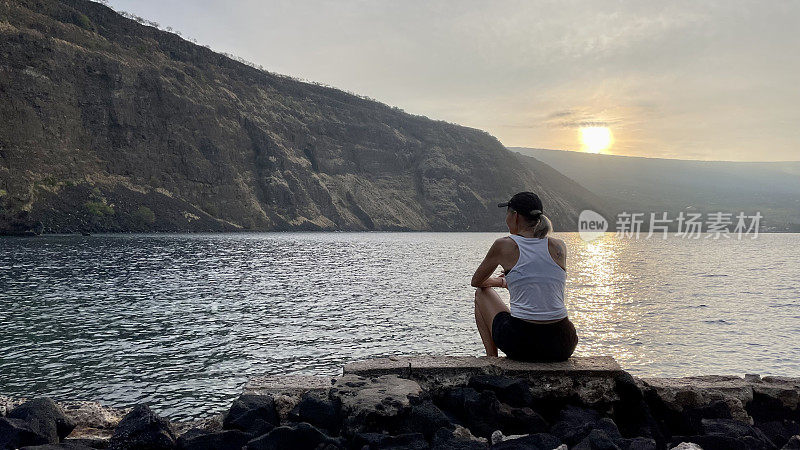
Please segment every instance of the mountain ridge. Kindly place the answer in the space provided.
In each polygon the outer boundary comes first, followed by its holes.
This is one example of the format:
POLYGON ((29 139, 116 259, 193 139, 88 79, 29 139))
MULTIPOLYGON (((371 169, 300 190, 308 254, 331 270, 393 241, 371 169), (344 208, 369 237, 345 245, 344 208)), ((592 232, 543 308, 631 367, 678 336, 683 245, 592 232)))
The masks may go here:
POLYGON ((624 211, 655 212, 668 212, 674 214, 686 210, 704 213, 719 212, 736 214, 742 212, 753 214, 759 210, 763 215, 763 231, 800 232, 800 161, 767 162, 682 160, 613 155, 601 155, 557 150, 509 147, 513 151, 534 157, 554 168, 599 196, 609 209, 617 213, 624 211))

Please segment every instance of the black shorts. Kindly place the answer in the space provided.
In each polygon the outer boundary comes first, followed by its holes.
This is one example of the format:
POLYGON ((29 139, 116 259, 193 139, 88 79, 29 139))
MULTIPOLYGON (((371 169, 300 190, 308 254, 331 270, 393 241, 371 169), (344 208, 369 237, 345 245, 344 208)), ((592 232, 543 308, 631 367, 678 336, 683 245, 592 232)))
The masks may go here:
POLYGON ((496 346, 511 359, 526 361, 563 361, 568 359, 574 351, 578 341, 576 330, 572 322, 566 317, 560 321, 543 324, 532 323, 512 316, 509 312, 504 311, 497 314, 493 320, 492 327, 492 338, 496 346))

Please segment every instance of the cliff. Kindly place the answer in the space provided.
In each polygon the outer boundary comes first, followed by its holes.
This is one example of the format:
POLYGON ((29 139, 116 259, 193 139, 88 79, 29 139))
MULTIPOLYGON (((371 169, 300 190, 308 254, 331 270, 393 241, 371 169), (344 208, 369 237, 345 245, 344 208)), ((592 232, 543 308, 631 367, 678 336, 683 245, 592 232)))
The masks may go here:
POLYGON ((542 183, 535 173, 536 163, 523 162, 486 132, 412 115, 375 101, 256 69, 166 32, 125 18, 103 5, 83 0, 17 0, 0 5, 0 232, 299 230, 503 230, 503 215, 494 205, 521 189, 539 192, 558 230, 574 228, 579 208, 573 199, 584 197, 580 187, 565 176, 552 184, 542 183))

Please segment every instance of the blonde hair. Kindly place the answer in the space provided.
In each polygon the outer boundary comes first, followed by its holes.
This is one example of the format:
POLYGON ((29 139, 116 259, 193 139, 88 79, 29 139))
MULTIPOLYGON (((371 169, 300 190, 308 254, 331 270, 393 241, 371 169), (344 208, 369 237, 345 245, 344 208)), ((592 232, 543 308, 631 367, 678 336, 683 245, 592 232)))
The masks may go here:
POLYGON ((534 237, 540 239, 544 238, 553 231, 552 221, 544 214, 540 214, 533 228, 534 237))

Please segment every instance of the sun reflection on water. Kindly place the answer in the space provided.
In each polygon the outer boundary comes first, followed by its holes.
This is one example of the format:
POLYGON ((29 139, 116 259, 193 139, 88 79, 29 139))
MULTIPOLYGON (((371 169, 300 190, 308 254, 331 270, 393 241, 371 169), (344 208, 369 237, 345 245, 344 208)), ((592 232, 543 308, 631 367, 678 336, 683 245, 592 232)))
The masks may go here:
POLYGON ((599 239, 587 242, 578 239, 568 243, 576 254, 571 260, 575 261, 568 276, 567 302, 571 319, 575 324, 578 331, 580 341, 575 355, 588 355, 609 354, 622 361, 641 360, 642 355, 637 354, 638 332, 630 332, 639 329, 640 320, 631 304, 631 296, 625 296, 626 287, 630 282, 625 271, 619 270, 619 254, 624 251, 628 243, 609 233, 599 239))

